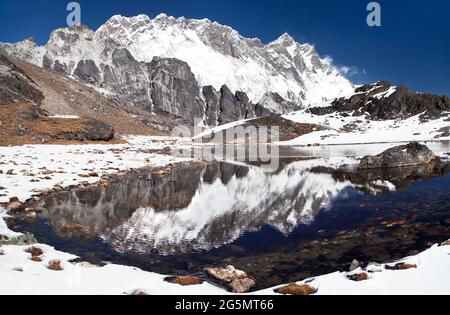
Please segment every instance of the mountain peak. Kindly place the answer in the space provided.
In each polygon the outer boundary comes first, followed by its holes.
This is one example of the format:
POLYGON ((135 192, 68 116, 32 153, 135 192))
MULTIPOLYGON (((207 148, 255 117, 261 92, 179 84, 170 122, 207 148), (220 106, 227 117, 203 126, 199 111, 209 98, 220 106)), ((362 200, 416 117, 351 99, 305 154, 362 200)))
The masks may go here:
POLYGON ((288 33, 284 33, 277 39, 271 43, 269 44, 273 45, 290 46, 296 43, 295 39, 289 34, 288 33))

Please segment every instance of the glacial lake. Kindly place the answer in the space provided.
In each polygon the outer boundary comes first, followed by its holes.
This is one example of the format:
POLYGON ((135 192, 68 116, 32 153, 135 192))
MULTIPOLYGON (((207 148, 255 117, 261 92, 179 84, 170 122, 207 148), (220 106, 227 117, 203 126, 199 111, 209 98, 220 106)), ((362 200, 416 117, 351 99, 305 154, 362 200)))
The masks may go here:
MULTIPOLYGON (((233 265, 256 278, 258 289, 304 279, 331 272, 347 270, 354 258, 365 264, 372 262, 390 262, 426 249, 432 244, 442 242, 450 237, 450 164, 444 162, 431 166, 387 170, 357 171, 354 164, 337 169, 332 162, 338 157, 380 153, 380 145, 307 148, 284 148, 279 169, 268 174, 257 165, 248 165, 224 162, 196 163, 177 167, 158 174, 151 170, 134 172, 119 178, 114 177, 107 188, 63 192, 51 195, 37 220, 19 220, 19 230, 33 233, 38 241, 79 256, 83 260, 99 264, 109 262, 133 266, 154 272, 179 275, 202 274, 202 269, 207 266, 233 265)), ((437 143, 429 148, 449 153, 449 143, 437 143)))

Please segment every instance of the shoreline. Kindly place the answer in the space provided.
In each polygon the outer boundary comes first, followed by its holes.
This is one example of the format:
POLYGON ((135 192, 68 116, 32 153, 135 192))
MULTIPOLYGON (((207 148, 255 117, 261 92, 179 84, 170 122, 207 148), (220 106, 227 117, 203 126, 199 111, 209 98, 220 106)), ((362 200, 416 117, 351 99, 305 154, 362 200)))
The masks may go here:
MULTIPOLYGON (((63 265, 71 275, 67 275, 64 270, 60 273, 65 277, 72 277, 74 271, 79 277, 84 278, 86 274, 94 278, 98 277, 102 278, 107 274, 105 281, 117 273, 123 273, 127 275, 128 280, 120 279, 120 285, 126 284, 123 289, 114 288, 115 291, 108 289, 101 292, 96 288, 94 283, 88 281, 78 287, 62 285, 68 281, 55 280, 60 287, 49 288, 47 294, 62 292, 81 294, 87 289, 92 294, 132 294, 137 291, 149 294, 185 294, 192 295, 230 294, 222 288, 208 282, 198 286, 182 287, 177 285, 164 282, 165 276, 141 270, 136 268, 111 264, 103 267, 97 267, 84 263, 69 263, 76 257, 67 253, 58 252, 49 246, 41 244, 35 244, 45 249, 45 258, 41 264, 30 262, 28 255, 23 251, 28 246, 8 245, 0 246, 5 254, 0 256, 0 261, 11 255, 11 262, 9 259, 6 265, 0 263, 0 273, 5 280, 15 281, 16 276, 20 277, 23 283, 33 284, 26 281, 33 281, 32 278, 24 279, 26 272, 38 268, 38 271, 32 271, 39 273, 44 277, 51 276, 52 279, 58 275, 55 271, 49 272, 45 267, 51 260, 60 259, 63 265), (142 279, 155 284, 151 287, 146 286, 142 279), (10 275, 5 268, 12 268, 10 275), (15 270, 22 268, 22 272, 15 270), (23 266, 15 268, 14 265, 23 266), (130 283, 135 280, 135 284, 130 283)), ((138 172, 142 170, 151 170, 155 172, 185 164, 200 163, 204 162, 190 159, 181 159, 171 156, 164 156, 152 153, 151 162, 145 161, 144 166, 125 169, 117 168, 107 175, 98 173, 96 177, 78 177, 79 174, 72 174, 79 181, 70 186, 48 189, 46 196, 35 195, 31 194, 29 199, 25 200, 24 205, 27 208, 47 197, 62 191, 69 191, 80 188, 84 189, 99 188, 108 183, 109 179, 118 180, 122 177, 132 172, 138 172), (39 200, 32 199, 37 196, 39 200)), ((358 292, 353 290, 355 284, 346 278, 353 273, 345 273, 340 272, 299 281, 299 284, 309 283, 319 289, 318 294, 331 294, 341 293, 345 295, 345 291, 328 292, 324 287, 331 287, 343 281, 341 285, 348 286, 348 290, 354 294, 365 294, 365 292, 358 292)), ((434 246, 416 256, 406 258, 394 263, 414 260, 421 255, 427 256, 432 254, 440 257, 441 261, 449 256, 449 246, 434 246)), ((0 205, 0 234, 13 237, 19 235, 6 228, 3 219, 5 212, 0 205)), ((369 272, 370 276, 367 283, 372 282, 381 274, 392 273, 382 268, 384 270, 371 272, 358 269, 360 273, 369 272)), ((283 286, 281 285, 276 287, 248 293, 252 295, 265 295, 276 294, 274 290, 283 286)), ((160 150, 164 148, 165 144, 156 146, 155 150, 160 150)), ((413 270, 400 273, 417 273, 418 267, 413 270)), ((120 153, 116 151, 117 155, 126 155, 124 152, 120 153)), ((0 295, 9 293, 0 290, 0 295)), ((433 260, 430 264, 438 263, 433 260)), ((87 150, 91 149, 88 144, 87 150)), ((104 148, 105 144, 99 146, 104 148)))

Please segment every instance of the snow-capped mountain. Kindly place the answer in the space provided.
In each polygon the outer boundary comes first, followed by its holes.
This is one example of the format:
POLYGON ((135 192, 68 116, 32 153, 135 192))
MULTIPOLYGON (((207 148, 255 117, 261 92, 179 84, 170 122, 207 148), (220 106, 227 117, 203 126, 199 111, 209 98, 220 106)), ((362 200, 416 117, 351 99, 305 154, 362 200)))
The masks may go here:
POLYGON ((259 39, 247 39, 231 28, 208 20, 194 20, 170 17, 161 13, 153 20, 144 15, 128 18, 121 16, 115 16, 97 30, 96 36, 113 39, 128 49, 138 61, 150 62, 154 56, 179 59, 188 63, 201 86, 211 85, 218 90, 225 84, 234 92, 241 91, 247 93, 253 103, 259 102, 266 92, 277 93, 287 100, 300 104, 307 105, 321 100, 334 98, 352 92, 352 84, 346 79, 325 59, 321 59, 312 45, 298 43, 287 33, 265 46, 259 39))
POLYGON ((297 110, 300 106, 307 107, 311 104, 350 94, 353 90, 352 84, 346 79, 325 59, 320 58, 312 45, 296 43, 289 35, 285 34, 275 41, 266 45, 257 39, 247 39, 231 28, 206 20, 190 20, 183 18, 178 19, 161 14, 153 20, 144 15, 128 18, 120 16, 114 16, 96 31, 80 26, 55 30, 46 45, 38 46, 31 38, 15 44, 0 44, 0 50, 11 56, 72 77, 95 88, 102 93, 122 98, 131 104, 153 112, 167 112, 192 122, 194 118, 203 117, 206 123, 213 126, 268 113, 283 114, 297 110))

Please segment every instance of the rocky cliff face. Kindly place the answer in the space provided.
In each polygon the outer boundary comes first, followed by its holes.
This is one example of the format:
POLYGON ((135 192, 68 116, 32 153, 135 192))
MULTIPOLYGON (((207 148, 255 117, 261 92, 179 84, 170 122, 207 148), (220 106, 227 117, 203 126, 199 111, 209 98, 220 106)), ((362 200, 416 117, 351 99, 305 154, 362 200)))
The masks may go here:
POLYGON ((131 18, 115 16, 95 32, 84 25, 55 30, 46 45, 38 46, 31 38, 15 44, 0 44, 0 50, 12 56, 71 77, 91 86, 110 97, 117 97, 126 103, 153 112, 166 112, 193 123, 194 118, 203 118, 206 124, 213 126, 256 116, 271 114, 284 114, 315 101, 343 95, 352 90, 351 84, 338 73, 326 60, 322 60, 312 46, 307 44, 299 45, 287 34, 265 46, 257 39, 246 39, 230 28, 205 20, 176 19, 161 15, 152 20, 144 15, 131 18))
POLYGON ((388 81, 381 81, 371 85, 365 85, 356 89, 354 95, 348 98, 342 98, 334 100, 328 107, 318 107, 309 109, 310 112, 317 115, 324 115, 337 112, 350 114, 354 116, 363 116, 367 114, 371 120, 383 120, 406 119, 421 114, 421 120, 427 120, 439 118, 450 113, 450 99, 446 96, 440 96, 415 92, 404 86, 392 86, 388 81))
POLYGON ((312 45, 297 43, 288 33, 266 45, 258 39, 249 39, 242 36, 234 29, 206 19, 198 20, 170 17, 163 13, 152 19, 144 15, 128 18, 121 16, 114 16, 97 30, 96 34, 104 38, 111 38, 130 50, 137 60, 150 62, 154 56, 179 59, 188 63, 201 86, 212 85, 217 91, 225 84, 234 93, 238 91, 244 91, 253 103, 258 103, 266 92, 277 93, 285 99, 305 106, 309 104, 344 95, 352 90, 352 84, 347 80, 325 59, 321 59, 312 45))

